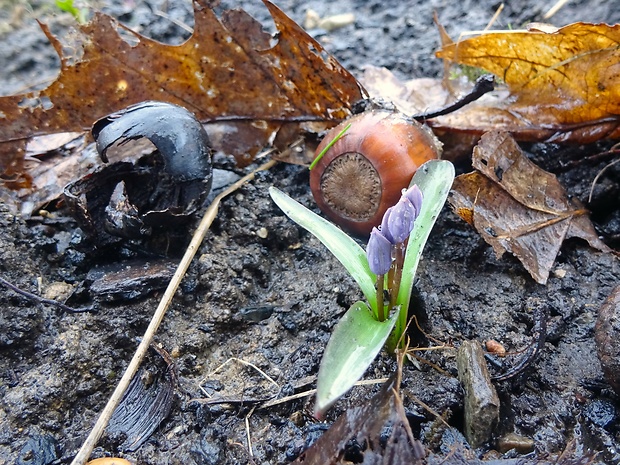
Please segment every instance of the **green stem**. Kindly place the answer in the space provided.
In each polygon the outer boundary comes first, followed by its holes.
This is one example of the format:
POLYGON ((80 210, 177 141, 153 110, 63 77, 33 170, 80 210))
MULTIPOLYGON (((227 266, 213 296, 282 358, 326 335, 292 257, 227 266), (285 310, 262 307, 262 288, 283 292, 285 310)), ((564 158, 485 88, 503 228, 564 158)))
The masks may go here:
MULTIPOLYGON (((395 251, 394 273, 390 282, 390 310, 391 310, 398 306, 398 295, 399 295, 406 249, 408 240, 403 243, 396 246, 395 251)), ((398 345, 399 339, 401 342, 401 346, 405 342, 404 338, 400 339, 406 327, 408 308, 399 308, 399 315, 394 328, 387 342, 388 352, 393 353, 398 345)))
POLYGON ((391 278, 390 287, 390 310, 394 308, 396 305, 400 287, 400 282, 402 278, 402 272, 404 260, 405 248, 405 243, 395 245, 395 258, 393 270, 393 274, 391 278))
POLYGON ((377 291, 377 317, 378 321, 382 322, 386 319, 383 293, 384 291, 384 275, 377 275, 377 283, 376 287, 377 291))

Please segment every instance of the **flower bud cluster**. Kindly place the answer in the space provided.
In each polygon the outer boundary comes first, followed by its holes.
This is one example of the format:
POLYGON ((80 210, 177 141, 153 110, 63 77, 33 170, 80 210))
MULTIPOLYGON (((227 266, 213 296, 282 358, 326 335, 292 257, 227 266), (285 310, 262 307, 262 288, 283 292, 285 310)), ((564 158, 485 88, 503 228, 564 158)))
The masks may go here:
POLYGON ((393 260, 393 252, 396 245, 401 244, 409 237, 422 206, 423 195, 420 189, 415 185, 407 190, 403 190, 401 198, 397 204, 387 210, 383 217, 381 227, 372 229, 367 248, 367 256, 369 265, 372 272, 377 275, 384 275, 389 271, 393 260))

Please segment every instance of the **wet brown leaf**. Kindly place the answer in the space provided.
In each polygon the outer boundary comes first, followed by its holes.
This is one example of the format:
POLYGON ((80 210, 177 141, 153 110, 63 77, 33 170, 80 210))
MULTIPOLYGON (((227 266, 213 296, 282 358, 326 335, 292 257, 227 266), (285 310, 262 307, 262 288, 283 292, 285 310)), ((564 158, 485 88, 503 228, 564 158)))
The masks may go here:
POLYGON ((363 92, 355 78, 294 22, 268 0, 263 0, 273 18, 279 33, 276 44, 272 44, 270 35, 263 31, 259 23, 242 10, 225 11, 220 20, 203 0, 194 0, 195 32, 182 45, 165 45, 128 30, 107 15, 98 13, 91 22, 80 27, 76 44, 68 47, 53 36, 45 24, 40 25, 61 58, 61 72, 56 81, 44 90, 0 98, 0 114, 2 118, 2 134, 0 138, 0 176, 17 187, 29 184, 23 166, 25 142, 28 137, 59 132, 88 130, 93 122, 103 116, 144 100, 158 100, 185 106, 203 122, 226 121, 228 129, 221 138, 214 138, 227 153, 233 151, 240 163, 247 163, 275 134, 282 123, 336 122, 348 116, 351 104, 360 99, 363 92), (117 29, 133 35, 138 43, 132 46, 120 36, 117 29))
POLYGON ((444 60, 483 69, 501 78, 508 87, 511 95, 487 96, 457 112, 434 120, 431 125, 443 130, 470 132, 482 132, 494 129, 509 131, 519 140, 545 140, 587 143, 603 138, 620 138, 620 25, 576 23, 557 29, 531 29, 527 31, 496 31, 455 43, 447 43, 435 54, 444 60))
POLYGON ((367 444, 367 448, 363 451, 365 464, 405 464, 418 465, 422 464, 425 452, 421 443, 415 440, 405 413, 398 391, 400 383, 402 366, 399 362, 399 368, 383 386, 381 390, 366 404, 348 409, 330 428, 323 436, 299 457, 293 464, 316 465, 351 463, 345 459, 345 446, 354 436, 359 444, 367 444), (391 426, 391 432, 383 449, 381 445, 381 433, 385 426, 391 426))
POLYGON ((555 176, 541 169, 527 159, 512 137, 505 132, 493 131, 482 136, 479 144, 474 148, 473 165, 477 171, 459 176, 455 180, 450 198, 451 205, 458 214, 472 224, 500 257, 507 251, 515 255, 538 283, 545 284, 564 239, 575 237, 583 238, 594 248, 607 252, 609 248, 599 239, 588 217, 588 212, 574 201, 570 200, 555 176))
POLYGON ((171 356, 163 349, 152 344, 151 348, 161 357, 162 361, 154 360, 145 364, 133 378, 122 399, 114 411, 107 429, 108 435, 118 440, 122 438, 123 442, 118 446, 120 450, 133 452, 139 449, 149 438, 169 414, 174 400, 174 394, 178 386, 177 374, 171 356))

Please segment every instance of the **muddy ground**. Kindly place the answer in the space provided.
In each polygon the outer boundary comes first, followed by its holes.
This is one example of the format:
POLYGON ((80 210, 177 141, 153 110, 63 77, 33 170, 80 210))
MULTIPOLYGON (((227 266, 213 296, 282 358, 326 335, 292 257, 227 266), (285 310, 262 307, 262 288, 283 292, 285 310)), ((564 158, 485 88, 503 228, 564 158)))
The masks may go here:
MULTIPOLYGON (((282 397, 313 388, 320 358, 335 322, 361 294, 352 279, 317 240, 288 220, 269 199, 266 188, 274 184, 313 209, 306 168, 280 164, 225 200, 155 339, 173 358, 179 381, 170 414, 138 450, 126 452, 122 435, 106 434, 93 456, 119 455, 141 464, 289 463, 314 442, 347 407, 364 403, 379 387, 357 387, 331 410, 324 424, 310 419, 311 397, 252 412, 253 400, 282 397), (275 381, 277 386, 235 359, 215 374, 214 370, 232 357, 254 364, 275 381), (207 394, 231 397, 230 402, 207 405, 207 394), (248 421, 252 450, 250 455, 245 425, 248 421)), ((476 232, 446 208, 431 235, 415 284, 417 311, 429 336, 456 347, 468 339, 500 341, 509 351, 519 352, 529 345, 533 304, 543 304, 549 313, 549 336, 540 358, 523 379, 497 384, 501 401, 501 425, 490 442, 474 452, 481 458, 543 458, 559 454, 574 440, 577 455, 598 452, 598 463, 620 464, 619 400, 604 379, 592 336, 599 306, 620 279, 620 268, 614 256, 594 251, 579 239, 566 242, 547 285, 538 285, 512 256, 497 258, 476 232), (497 440, 513 432, 533 444, 533 451, 497 453, 497 440)), ((0 205, 0 276, 27 290, 56 299, 86 285, 79 305, 94 304, 95 313, 71 314, 50 306, 37 304, 4 288, 0 293, 0 463, 46 464, 71 462, 129 361, 163 291, 129 300, 94 291, 85 280, 92 269, 105 265, 121 270, 129 260, 152 267, 166 259, 164 249, 148 255, 125 244, 104 255, 84 251, 82 233, 63 210, 48 218, 21 219, 0 205)), ((322 15, 355 12, 355 24, 331 32, 313 31, 321 42, 355 74, 367 63, 390 68, 403 78, 439 75, 442 66, 432 55, 439 41, 431 17, 435 10, 452 35, 484 27, 499 5, 496 1, 420 2, 343 0, 336 3, 312 1, 282 1, 276 3, 301 24, 308 7, 322 15)), ((446 453, 445 429, 416 399, 423 401, 460 431, 463 427, 463 392, 457 379, 454 348, 423 355, 444 371, 425 365, 404 367, 401 391, 410 425, 429 452, 446 453)), ((9 94, 54 74, 54 54, 21 2, 4 2, 0 56, 0 93, 9 94)), ((611 143, 570 149, 541 144, 525 147, 535 162, 556 173, 572 195, 586 202, 592 180, 610 159, 567 163, 607 149, 611 143)), ((144 34, 176 44, 188 35, 164 17, 153 14, 153 6, 191 25, 190 2, 127 1, 112 4, 93 2, 144 34)), ((618 166, 608 169, 591 207, 598 232, 617 248, 620 225, 618 166)), ((572 1, 551 20, 556 26, 578 21, 620 22, 616 1, 572 1)), ((538 20, 551 3, 529 0, 507 3, 497 25, 515 27, 538 20)), ((366 378, 388 377, 396 362, 383 353, 368 371, 366 378)), ((161 378, 161 361, 153 354, 142 377, 147 385, 161 378)), ((257 1, 241 4, 261 20, 267 15, 257 1)), ((215 166, 241 173, 220 155, 215 166)), ((49 17, 51 7, 32 3, 34 10, 49 17)), ((175 240, 187 243, 192 223, 175 240)), ((55 18, 61 28, 72 20, 64 14, 55 18)), ((467 160, 457 163, 459 173, 469 170, 467 160)), ((503 361, 514 364, 518 356, 503 361)))

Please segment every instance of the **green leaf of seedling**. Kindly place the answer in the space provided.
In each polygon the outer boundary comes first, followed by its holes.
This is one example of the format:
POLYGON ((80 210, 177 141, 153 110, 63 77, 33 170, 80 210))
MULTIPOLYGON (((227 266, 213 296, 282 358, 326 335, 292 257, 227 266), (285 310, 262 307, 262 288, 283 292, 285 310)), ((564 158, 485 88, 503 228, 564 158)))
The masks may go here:
POLYGON ((56 7, 63 11, 70 13, 74 17, 78 23, 83 24, 86 22, 86 10, 78 8, 74 6, 73 0, 55 0, 56 7))
POLYGON ((407 315, 414 279, 423 249, 438 216, 442 209, 453 182, 455 174, 454 167, 450 162, 443 160, 431 160, 422 165, 415 174, 410 184, 411 186, 415 184, 420 188, 424 196, 421 211, 415 223, 414 228, 410 236, 405 256, 401 282, 397 299, 397 303, 401 309, 399 318, 396 324, 395 329, 388 342, 388 349, 391 353, 395 349, 407 323, 407 315))
POLYGON ((269 192, 273 200, 288 217, 318 238, 343 265, 358 284, 373 310, 377 308, 377 300, 375 287, 376 277, 370 270, 364 249, 339 228, 314 213, 275 187, 270 187, 269 192))
POLYGON ((318 163, 321 159, 327 152, 338 140, 342 138, 346 131, 350 130, 351 124, 350 122, 345 128, 336 135, 329 143, 318 155, 312 162, 309 167, 309 170, 312 170, 318 163))
POLYGON ((317 397, 315 409, 315 417, 320 418, 329 407, 358 381, 375 358, 385 343, 395 324, 398 315, 398 311, 383 322, 376 320, 366 303, 359 301, 352 305, 335 327, 322 359, 319 371, 317 385, 317 397))

